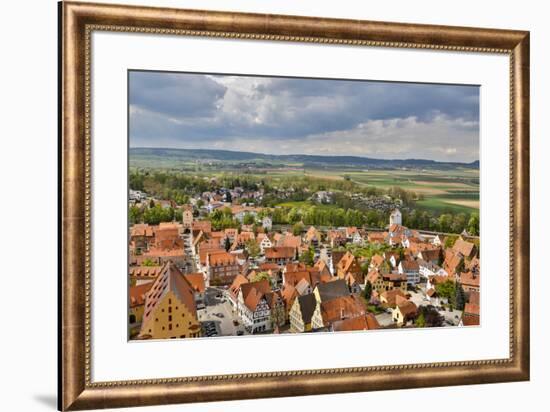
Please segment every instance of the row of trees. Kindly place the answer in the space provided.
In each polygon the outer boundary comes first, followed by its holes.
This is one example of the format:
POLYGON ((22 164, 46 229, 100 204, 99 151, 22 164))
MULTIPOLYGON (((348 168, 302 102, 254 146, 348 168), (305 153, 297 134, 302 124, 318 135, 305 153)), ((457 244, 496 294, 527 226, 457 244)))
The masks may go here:
POLYGON ((152 225, 157 225, 162 222, 178 221, 182 221, 182 211, 171 207, 165 208, 159 205, 151 206, 142 208, 135 206, 131 206, 129 209, 129 220, 130 224, 145 223, 152 225))

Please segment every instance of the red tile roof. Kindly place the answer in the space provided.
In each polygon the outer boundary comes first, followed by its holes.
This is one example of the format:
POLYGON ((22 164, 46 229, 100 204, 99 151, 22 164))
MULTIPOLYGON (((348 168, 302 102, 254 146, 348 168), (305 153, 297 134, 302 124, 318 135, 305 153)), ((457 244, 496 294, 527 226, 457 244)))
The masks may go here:
POLYGON ((204 276, 203 274, 199 272, 200 273, 189 273, 184 275, 185 277, 189 282, 193 288, 194 291, 200 293, 204 293, 205 291, 205 283, 204 276))
POLYGON ((321 302, 321 314, 324 325, 329 324, 335 321, 367 315, 366 305, 362 299, 354 295, 349 295, 347 296, 343 296, 327 301, 321 302))
POLYGON ((265 294, 272 292, 270 286, 268 279, 264 279, 257 282, 242 283, 241 289, 245 306, 252 312, 256 311, 257 306, 265 294))
POLYGON ((294 258, 295 254, 295 248, 291 247, 273 247, 269 248, 265 248, 265 257, 268 259, 290 259, 294 258))
POLYGON ((151 283, 146 283, 141 285, 129 287, 129 291, 130 307, 132 308, 138 306, 145 305, 146 293, 149 291, 153 284, 153 282, 149 282, 151 283))
POLYGON ((380 326, 374 315, 368 312, 365 316, 358 316, 358 317, 341 320, 338 320, 332 323, 332 329, 335 331, 352 331, 371 330, 380 329, 380 326))
POLYGON ((196 318, 196 307, 194 299, 194 292, 190 283, 176 266, 170 261, 164 265, 163 269, 152 285, 146 296, 145 312, 143 322, 145 324, 147 319, 153 315, 156 307, 163 299, 168 292, 172 292, 181 303, 185 305, 192 315, 196 318))

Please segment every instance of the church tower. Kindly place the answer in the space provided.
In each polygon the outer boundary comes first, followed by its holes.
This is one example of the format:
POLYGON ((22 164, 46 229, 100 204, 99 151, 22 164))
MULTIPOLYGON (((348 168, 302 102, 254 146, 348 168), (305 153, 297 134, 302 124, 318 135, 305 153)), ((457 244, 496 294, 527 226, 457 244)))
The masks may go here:
POLYGON ((395 209, 391 212, 390 217, 390 226, 394 224, 398 225, 402 225, 402 217, 401 212, 397 209, 395 209))

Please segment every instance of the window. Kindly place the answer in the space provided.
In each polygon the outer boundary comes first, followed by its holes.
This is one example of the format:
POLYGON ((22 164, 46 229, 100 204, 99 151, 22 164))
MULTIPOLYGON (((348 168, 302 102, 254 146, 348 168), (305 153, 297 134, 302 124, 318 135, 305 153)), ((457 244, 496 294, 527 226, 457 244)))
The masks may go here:
POLYGON ((172 315, 169 315, 168 318, 168 319, 171 323, 172 319, 172 315))
POLYGON ((169 326, 169 330, 172 330, 172 325, 170 322, 169 326))

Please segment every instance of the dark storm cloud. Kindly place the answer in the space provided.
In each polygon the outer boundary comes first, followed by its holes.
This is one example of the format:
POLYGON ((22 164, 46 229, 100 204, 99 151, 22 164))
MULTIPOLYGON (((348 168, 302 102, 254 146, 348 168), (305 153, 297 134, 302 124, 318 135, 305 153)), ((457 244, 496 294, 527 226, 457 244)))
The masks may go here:
POLYGON ((179 74, 151 72, 131 72, 129 82, 130 104, 149 111, 175 117, 204 117, 214 115, 217 102, 222 99, 226 91, 225 87, 203 76, 194 76, 187 81, 179 74))
POLYGON ((276 153, 290 151, 306 153, 318 151, 329 154, 375 154, 381 157, 424 157, 460 160, 477 160, 479 125, 479 89, 475 86, 463 86, 377 82, 204 75, 132 72, 130 78, 131 146, 214 147, 237 150, 255 150, 276 153), (384 150, 389 135, 392 139, 391 149, 384 150), (338 138, 340 147, 334 147, 334 138, 338 138))

